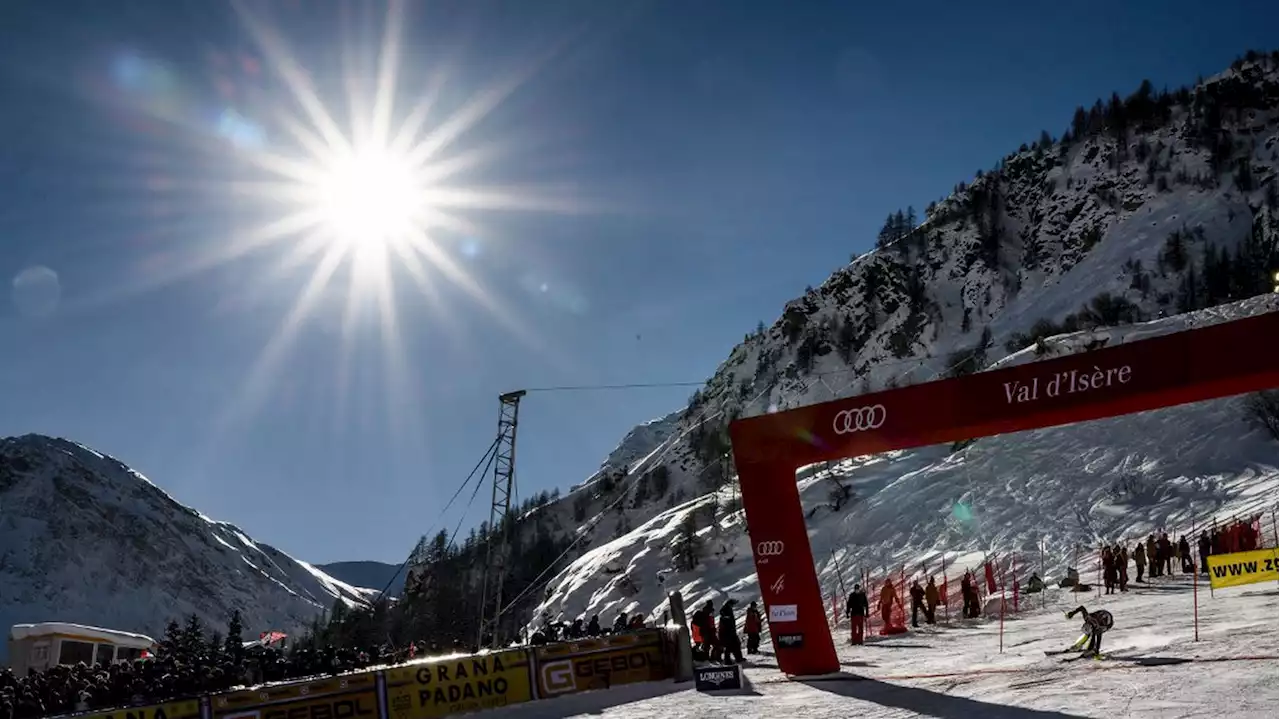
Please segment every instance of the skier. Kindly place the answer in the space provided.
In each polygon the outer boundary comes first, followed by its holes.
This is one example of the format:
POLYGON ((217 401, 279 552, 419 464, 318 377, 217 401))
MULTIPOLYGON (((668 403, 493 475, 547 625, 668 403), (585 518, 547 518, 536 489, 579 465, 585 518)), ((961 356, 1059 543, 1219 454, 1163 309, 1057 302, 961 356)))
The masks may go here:
POLYGON ((869 611, 869 602, 866 594, 859 584, 855 584, 854 588, 847 601, 846 612, 851 624, 851 644, 860 645, 864 643, 864 634, 866 618, 869 611))
POLYGON ((1208 575, 1207 558, 1211 552, 1211 542, 1206 531, 1202 530, 1198 543, 1198 551, 1200 559, 1200 572, 1208 575))
POLYGON ((747 654, 759 654, 760 637, 762 626, 761 617, 757 606, 757 602, 752 601, 747 608, 745 619, 744 628, 747 638, 747 654))
POLYGON ((1065 615, 1069 620, 1079 614, 1084 616, 1084 624, 1081 630, 1085 633, 1070 649, 1077 649, 1087 641, 1088 645, 1081 657, 1088 656, 1099 657, 1102 635, 1113 626, 1113 618, 1110 612, 1102 609, 1091 613, 1082 605, 1065 615))

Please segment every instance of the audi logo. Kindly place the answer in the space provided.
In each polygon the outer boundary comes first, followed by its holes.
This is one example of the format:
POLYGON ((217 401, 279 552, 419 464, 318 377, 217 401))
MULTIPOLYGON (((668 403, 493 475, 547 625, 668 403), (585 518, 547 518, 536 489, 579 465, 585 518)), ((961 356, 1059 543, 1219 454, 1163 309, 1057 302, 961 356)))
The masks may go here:
POLYGON ((840 435, 873 429, 877 429, 883 425, 887 417, 887 411, 883 405, 877 404, 872 406, 841 411, 836 414, 833 420, 833 429, 836 435, 840 435))
POLYGON ((778 556, 782 554, 784 549, 784 542, 780 541, 765 541, 757 544, 756 550, 758 555, 763 557, 778 556))

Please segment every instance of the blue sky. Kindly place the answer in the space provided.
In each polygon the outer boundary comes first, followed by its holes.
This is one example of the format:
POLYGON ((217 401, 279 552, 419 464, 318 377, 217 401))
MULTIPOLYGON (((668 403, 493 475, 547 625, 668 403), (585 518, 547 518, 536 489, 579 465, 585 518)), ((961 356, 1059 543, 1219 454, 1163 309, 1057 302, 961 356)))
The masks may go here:
MULTIPOLYGON (((701 381, 759 321, 773 322, 785 302, 870 245, 886 214, 910 204, 919 209, 1042 130, 1060 134, 1076 105, 1135 88, 1143 77, 1170 88, 1222 70, 1245 49, 1275 47, 1276 5, 1262 2, 999 3, 529 2, 411 2, 405 18, 393 118, 403 118, 441 73, 447 80, 424 126, 429 131, 495 83, 532 68, 515 92, 450 144, 447 152, 494 151, 458 182, 569 194, 573 211, 459 210, 465 225, 432 231, 436 247, 469 277, 484 303, 427 263, 435 300, 421 292, 398 265, 390 273, 401 364, 392 372, 382 314, 366 302, 343 325, 352 271, 341 265, 270 365, 259 362, 318 265, 315 257, 280 268, 301 240, 286 235, 242 256, 191 269, 199 258, 218 258, 254 228, 288 215, 283 202, 233 190, 233 182, 262 178, 253 157, 308 157, 280 117, 304 118, 276 64, 229 5, 136 0, 128 3, 87 2, 0 9, 0 179, 0 397, 0 436, 37 432, 72 438, 119 457, 185 503, 309 561, 403 558, 419 534, 436 531, 440 507, 493 440, 500 392, 523 387, 701 381), (42 294, 52 286, 39 266, 57 274, 57 306, 42 294)), ((630 427, 683 405, 691 387, 636 391, 532 393, 522 406, 518 462, 521 493, 573 485, 589 474, 630 427)), ((282 38, 340 127, 349 128, 340 61, 345 56, 359 85, 372 86, 381 15, 312 0, 265 0, 246 5, 282 38)))

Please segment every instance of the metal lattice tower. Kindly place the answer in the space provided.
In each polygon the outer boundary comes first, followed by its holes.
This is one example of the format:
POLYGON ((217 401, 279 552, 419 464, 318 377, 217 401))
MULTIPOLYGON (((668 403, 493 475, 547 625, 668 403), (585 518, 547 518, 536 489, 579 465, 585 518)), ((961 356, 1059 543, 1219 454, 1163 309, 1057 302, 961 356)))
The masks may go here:
POLYGON ((500 409, 497 444, 495 449, 493 483, 487 552, 482 589, 481 613, 478 642, 482 647, 486 628, 497 638, 502 607, 502 591, 506 570, 506 557, 509 547, 509 529, 506 520, 510 510, 514 485, 516 437, 520 399, 527 393, 524 389, 500 395, 500 409), (492 613, 488 616, 488 609, 492 604, 492 613))

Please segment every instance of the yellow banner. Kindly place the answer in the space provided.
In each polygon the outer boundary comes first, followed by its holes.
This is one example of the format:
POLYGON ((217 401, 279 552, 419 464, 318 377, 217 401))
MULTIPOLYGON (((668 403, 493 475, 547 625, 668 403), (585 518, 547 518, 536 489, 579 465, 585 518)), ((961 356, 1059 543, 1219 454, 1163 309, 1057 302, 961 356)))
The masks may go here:
POLYGON ((199 701, 195 700, 189 700, 158 705, 134 707, 106 712, 83 715, 76 719, 199 719, 200 713, 199 701))
POLYGON ((1280 565, 1276 548, 1256 550, 1209 556, 1207 562, 1209 569, 1211 587, 1216 589, 1247 584, 1280 580, 1280 565))
POLYGON ((655 629, 608 637, 556 644, 537 648, 534 653, 537 660, 539 697, 548 697, 610 687, 614 685, 657 680, 672 677, 663 654, 660 632, 655 629))
POLYGON ((378 719, 378 705, 375 674, 367 672, 304 682, 267 686, 212 696, 210 702, 214 719, 378 719))
POLYGON ((386 671, 387 698, 389 719, 426 719, 505 706, 530 701, 532 696, 529 674, 529 656, 524 649, 481 655, 430 659, 386 671))

